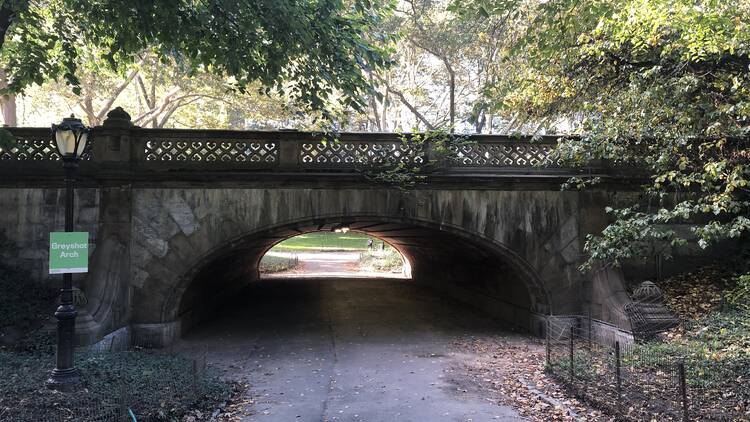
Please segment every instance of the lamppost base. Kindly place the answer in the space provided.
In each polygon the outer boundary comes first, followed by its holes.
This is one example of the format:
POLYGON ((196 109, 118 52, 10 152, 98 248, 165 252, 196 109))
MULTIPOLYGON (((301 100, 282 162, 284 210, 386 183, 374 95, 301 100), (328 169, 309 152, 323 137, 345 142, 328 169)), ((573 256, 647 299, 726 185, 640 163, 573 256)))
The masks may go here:
POLYGON ((80 386, 81 382, 80 374, 77 368, 73 368, 61 370, 54 368, 46 384, 48 388, 57 391, 68 392, 76 390, 80 386))

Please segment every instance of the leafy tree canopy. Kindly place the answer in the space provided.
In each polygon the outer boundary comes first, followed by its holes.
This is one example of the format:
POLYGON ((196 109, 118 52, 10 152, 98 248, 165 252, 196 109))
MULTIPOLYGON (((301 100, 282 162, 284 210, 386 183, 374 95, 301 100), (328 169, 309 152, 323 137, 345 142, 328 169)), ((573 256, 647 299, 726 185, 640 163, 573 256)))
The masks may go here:
POLYGON ((0 3, 0 55, 7 78, 6 92, 21 92, 29 85, 63 77, 76 93, 81 90, 77 66, 81 45, 95 45, 112 68, 119 69, 133 61, 135 54, 151 48, 162 57, 179 60, 186 66, 231 78, 236 89, 242 91, 254 82, 259 82, 269 90, 283 91, 305 108, 326 111, 328 99, 334 96, 346 107, 361 109, 369 86, 363 71, 388 65, 385 56, 375 45, 382 36, 374 29, 389 5, 363 0, 278 0, 274 1, 170 0, 25 0, 5 0, 0 3))
POLYGON ((649 253, 668 253, 669 248, 689 240, 670 229, 672 223, 694 223, 694 239, 703 247, 721 239, 738 238, 750 232, 750 191, 748 187, 750 156, 748 140, 750 124, 750 3, 746 0, 473 0, 457 1, 452 7, 480 18, 503 16, 516 20, 523 35, 505 59, 516 64, 514 83, 487 87, 496 108, 520 111, 528 120, 566 119, 573 131, 582 137, 562 142, 560 150, 569 161, 580 164, 604 158, 617 164, 645 166, 650 179, 640 200, 611 211, 615 221, 598 237, 591 237, 586 245, 592 258, 614 262, 649 253))

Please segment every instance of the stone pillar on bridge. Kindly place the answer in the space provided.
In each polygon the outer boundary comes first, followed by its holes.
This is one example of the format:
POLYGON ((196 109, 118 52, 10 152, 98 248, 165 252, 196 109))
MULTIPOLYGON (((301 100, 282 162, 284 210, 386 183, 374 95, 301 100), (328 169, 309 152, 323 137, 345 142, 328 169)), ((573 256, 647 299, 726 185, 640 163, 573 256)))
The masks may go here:
MULTIPOLYGON (((99 226, 97 238, 92 240, 96 246, 91 259, 91 271, 83 284, 88 300, 86 311, 90 316, 83 324, 79 323, 76 328, 77 341, 81 344, 92 344, 108 333, 118 333, 122 336, 130 335, 128 327, 131 312, 130 299, 130 259, 132 195, 130 182, 125 179, 119 183, 115 181, 108 181, 99 185, 99 226)), ((119 107, 109 112, 102 126, 96 127, 92 139, 93 159, 91 163, 92 167, 126 171, 143 150, 134 145, 132 134, 133 125, 127 112, 119 107)), ((117 343, 123 343, 119 338, 117 343)))
MULTIPOLYGON (((297 170, 300 168, 300 152, 302 145, 301 139, 281 139, 279 143, 279 169, 288 171, 297 170)), ((283 130, 283 132, 289 132, 293 133, 299 131, 293 130, 283 130)))
MULTIPOLYGON (((594 330, 615 331, 619 329, 628 329, 630 325, 624 310, 626 304, 631 301, 625 287, 625 278, 623 272, 620 268, 609 267, 602 264, 596 264, 590 271, 588 275, 584 280, 582 303, 582 313, 598 320, 609 322, 614 326, 600 325, 593 326, 594 330)), ((605 189, 580 192, 580 215, 579 239, 586 239, 586 235, 599 234, 606 227, 609 221, 607 214, 603 211, 605 207, 615 202, 614 196, 618 193, 605 189)), ((593 333, 606 338, 613 333, 598 333, 593 333)), ((584 260, 586 256, 580 256, 580 263, 584 260)))
POLYGON ((98 163, 103 162, 127 163, 138 159, 143 153, 142 148, 135 148, 135 141, 131 135, 131 131, 134 127, 129 114, 119 106, 109 112, 102 126, 97 127, 95 131, 96 136, 92 139, 94 160, 98 163))

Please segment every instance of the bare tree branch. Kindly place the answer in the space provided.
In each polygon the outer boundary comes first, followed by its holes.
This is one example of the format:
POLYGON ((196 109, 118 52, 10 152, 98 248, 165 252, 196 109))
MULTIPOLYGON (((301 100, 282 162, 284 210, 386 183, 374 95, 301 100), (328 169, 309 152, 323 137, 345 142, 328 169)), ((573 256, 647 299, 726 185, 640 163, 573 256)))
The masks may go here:
POLYGON ((388 92, 394 94, 420 121, 422 121, 429 130, 435 130, 435 126, 430 123, 405 97, 403 93, 389 86, 387 88, 388 92))
POLYGON ((154 107, 155 104, 153 104, 151 98, 148 93, 146 89, 145 84, 141 75, 138 75, 137 80, 141 93, 146 103, 149 107, 154 107))
POLYGON ((104 117, 110 110, 113 104, 119 96, 132 81, 134 77, 139 73, 138 69, 133 69, 128 75, 126 79, 119 84, 118 84, 113 93, 102 108, 101 107, 100 111, 96 116, 97 122, 101 121, 104 117))
POLYGON ((169 92, 168 92, 162 100, 160 105, 149 110, 133 119, 133 123, 139 123, 140 121, 153 119, 165 110, 167 106, 176 100, 174 96, 179 92, 180 88, 174 88, 169 92))
POLYGON ((447 55, 443 54, 436 50, 428 47, 428 46, 418 41, 413 37, 409 37, 410 42, 441 60, 445 67, 449 77, 449 109, 450 131, 453 132, 455 123, 455 97, 456 75, 452 65, 447 55))
MULTIPOLYGON (((372 119, 375 123, 378 130, 381 131, 383 130, 381 124, 376 102, 375 97, 371 95, 369 99, 370 106, 372 110, 374 118, 372 119)), ((375 84, 372 72, 368 72, 368 75, 370 82, 374 89, 375 84)))

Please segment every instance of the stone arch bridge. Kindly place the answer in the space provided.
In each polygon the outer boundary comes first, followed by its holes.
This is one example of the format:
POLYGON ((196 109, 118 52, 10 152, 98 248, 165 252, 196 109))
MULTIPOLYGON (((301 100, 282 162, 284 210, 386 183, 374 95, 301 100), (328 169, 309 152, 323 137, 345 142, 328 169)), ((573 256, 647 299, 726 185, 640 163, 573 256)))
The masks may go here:
MULTIPOLYGON (((131 126, 125 114, 112 112, 104 125, 93 129, 91 145, 80 167, 76 204, 77 229, 91 232, 90 272, 76 281, 89 299, 79 315, 77 331, 80 343, 92 343, 123 329, 158 346, 170 343, 245 284, 258 278, 258 261, 273 244, 288 237, 341 224, 389 241, 410 260, 414 282, 444 291, 524 330, 542 334, 545 315, 590 314, 606 329, 628 328, 620 310, 628 299, 617 271, 578 272, 585 235, 599 231, 606 222, 603 207, 631 194, 627 180, 605 168, 569 169, 558 166, 552 155, 556 138, 532 139, 479 135, 460 149, 458 162, 444 163, 427 175, 425 182, 407 191, 368 181, 361 171, 388 160, 408 163, 430 161, 431 145, 411 146, 395 134, 367 133, 341 133, 337 142, 322 141, 319 134, 291 131, 260 132, 252 131, 144 129, 131 126), (598 175, 605 181, 595 189, 579 192, 560 190, 562 181, 581 172, 598 175)), ((0 227, 18 247, 12 258, 39 279, 47 278, 47 232, 63 229, 62 169, 46 128, 9 128, 19 141, 14 148, 0 152, 0 227)))

